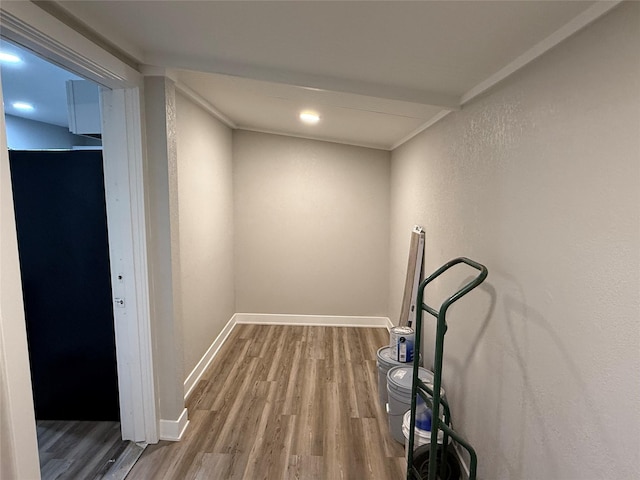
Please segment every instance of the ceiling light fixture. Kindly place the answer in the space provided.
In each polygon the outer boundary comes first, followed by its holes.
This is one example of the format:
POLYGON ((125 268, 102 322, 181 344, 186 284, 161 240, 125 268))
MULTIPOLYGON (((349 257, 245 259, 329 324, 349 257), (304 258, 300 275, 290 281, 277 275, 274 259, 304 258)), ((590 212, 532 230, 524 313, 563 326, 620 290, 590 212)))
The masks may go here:
POLYGON ((32 111, 34 110, 34 106, 32 104, 24 102, 14 102, 13 101, 12 106, 16 109, 24 111, 32 111))
POLYGON ((4 52, 0 52, 0 61, 7 63, 19 63, 22 61, 21 58, 16 55, 4 52))
POLYGON ((315 112, 309 111, 304 111, 300 113, 299 117, 302 122, 309 124, 315 124, 319 122, 320 118, 319 114, 315 112))

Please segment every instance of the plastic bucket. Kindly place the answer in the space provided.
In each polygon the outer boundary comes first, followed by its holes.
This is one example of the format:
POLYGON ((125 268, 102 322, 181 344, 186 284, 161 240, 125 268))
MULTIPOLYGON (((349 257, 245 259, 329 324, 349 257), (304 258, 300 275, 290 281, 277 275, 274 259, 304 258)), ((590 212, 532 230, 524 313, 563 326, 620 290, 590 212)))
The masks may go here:
MULTIPOLYGON (((420 446, 430 444, 431 436, 431 430, 425 430, 415 427, 414 430, 414 451, 420 446)), ((402 427, 402 432, 404 437, 405 449, 405 459, 408 460, 409 439, 410 423, 410 416, 411 412, 407 411, 403 416, 402 427)), ((438 431, 438 443, 443 444, 443 431, 438 431)))
POLYGON ((387 389, 387 374, 390 369, 394 367, 404 365, 400 362, 393 360, 390 346, 378 348, 377 355, 378 381, 378 390, 380 406, 384 409, 388 400, 387 389))
MULTIPOLYGON (((378 349, 377 354, 378 382, 379 405, 385 410, 388 401, 387 384, 387 374, 390 369, 397 366, 406 366, 406 364, 393 359, 392 354, 392 350, 389 346, 385 346, 378 349)), ((420 355, 420 365, 422 365, 422 358, 420 355)))
MULTIPOLYGON (((390 369, 387 374, 388 414, 389 429, 394 439, 401 443, 404 443, 404 436, 402 432, 403 415, 411 408, 411 394, 413 371, 413 366, 398 366, 390 369)), ((419 377, 425 384, 433 384, 433 373, 425 368, 419 367, 419 377)), ((441 388, 441 395, 444 396, 444 390, 441 388)))

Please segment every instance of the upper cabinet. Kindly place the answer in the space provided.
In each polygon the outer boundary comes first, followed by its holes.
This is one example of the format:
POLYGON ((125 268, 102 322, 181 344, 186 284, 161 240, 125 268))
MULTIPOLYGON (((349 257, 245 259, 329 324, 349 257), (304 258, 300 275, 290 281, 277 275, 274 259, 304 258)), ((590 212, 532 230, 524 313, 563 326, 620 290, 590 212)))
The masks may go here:
POLYGON ((99 89, 98 85, 92 82, 84 80, 69 80, 66 82, 68 107, 69 127, 70 132, 80 135, 97 135, 101 134, 101 118, 99 102, 99 89))

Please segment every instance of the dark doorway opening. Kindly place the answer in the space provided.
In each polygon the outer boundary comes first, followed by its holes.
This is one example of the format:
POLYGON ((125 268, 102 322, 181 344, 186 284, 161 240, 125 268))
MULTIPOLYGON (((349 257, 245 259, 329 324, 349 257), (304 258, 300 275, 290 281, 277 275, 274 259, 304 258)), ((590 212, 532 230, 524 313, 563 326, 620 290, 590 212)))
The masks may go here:
POLYGON ((25 309, 36 417, 37 420, 119 420, 119 407, 113 315, 102 157, 102 151, 14 151, 9 151, 25 309))

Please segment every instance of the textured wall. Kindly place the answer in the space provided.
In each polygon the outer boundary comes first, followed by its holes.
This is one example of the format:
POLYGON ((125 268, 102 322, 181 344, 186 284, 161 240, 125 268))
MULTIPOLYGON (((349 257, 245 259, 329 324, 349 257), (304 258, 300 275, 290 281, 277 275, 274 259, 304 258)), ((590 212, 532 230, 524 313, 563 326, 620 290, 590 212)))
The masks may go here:
MULTIPOLYGON (((640 309, 640 63, 640 3, 627 2, 530 65, 488 94, 468 105, 393 152, 391 193, 391 312, 400 307, 410 227, 417 222, 426 228, 426 264, 428 273, 452 257, 466 255, 486 264, 490 271, 487 283, 451 308, 445 346, 444 385, 452 404, 454 424, 478 449, 481 479, 571 479, 640 478, 640 331, 637 320, 640 309)), ((455 271, 451 280, 435 284, 428 301, 438 305, 445 293, 456 289, 470 272, 455 271)), ((429 322, 425 332, 427 358, 432 357, 433 323, 429 322)))
POLYGON ((182 308, 185 366, 185 377, 189 374, 235 312, 233 249, 232 134, 230 129, 182 95, 177 95, 178 194, 179 200, 182 308))
POLYGON ((237 312, 252 313, 265 313, 387 316, 387 304, 390 153, 383 151, 237 130, 234 134, 234 181, 236 236, 236 278, 237 312))

